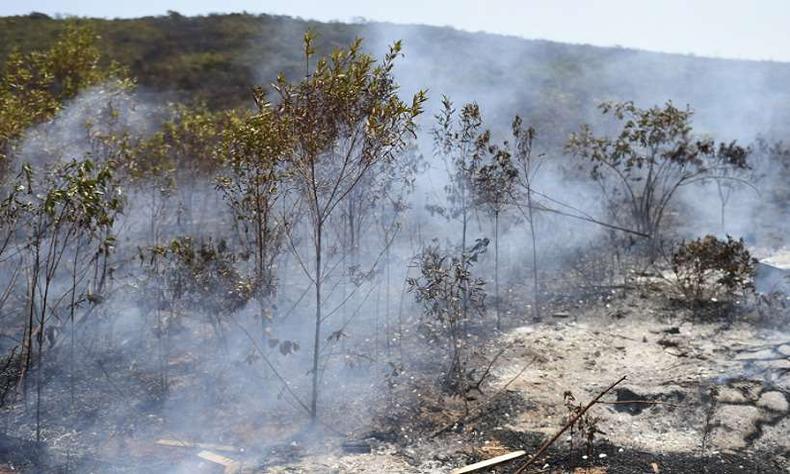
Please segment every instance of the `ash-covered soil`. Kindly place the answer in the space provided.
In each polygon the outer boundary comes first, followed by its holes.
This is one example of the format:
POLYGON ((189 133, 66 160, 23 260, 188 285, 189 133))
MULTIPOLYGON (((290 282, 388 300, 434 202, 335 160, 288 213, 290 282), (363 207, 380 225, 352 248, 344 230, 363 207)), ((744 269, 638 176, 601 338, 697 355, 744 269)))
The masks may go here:
MULTIPOLYGON (((498 398, 484 406, 480 417, 456 415, 461 422, 434 438, 427 427, 393 449, 391 444, 372 454, 339 456, 327 464, 299 464, 289 467, 301 473, 324 469, 329 472, 442 472, 518 449, 534 452, 541 442, 561 428, 569 416, 563 397, 570 390, 578 402, 585 403, 623 375, 628 378, 588 412, 597 419, 597 432, 591 446, 577 440, 572 448, 566 432, 529 472, 622 473, 773 473, 790 472, 790 339, 779 321, 767 321, 751 312, 731 308, 723 315, 714 308, 686 309, 665 297, 660 288, 614 290, 594 303, 567 303, 544 316, 542 321, 513 328, 489 343, 491 351, 507 346, 495 369, 496 379, 480 398, 480 404, 494 395, 498 398)), ((488 472, 513 472, 528 458, 524 457, 499 466, 488 472)))
MULTIPOLYGON (((157 417, 158 404, 134 412, 126 425, 101 427, 103 395, 98 384, 94 401, 99 422, 70 431, 68 413, 60 426, 51 422, 46 443, 30 443, 32 426, 17 426, 0 440, 0 456, 10 472, 68 472, 102 472, 289 473, 440 473, 515 450, 535 452, 541 443, 560 429, 568 419, 567 392, 571 392, 577 404, 584 404, 625 374, 627 378, 588 412, 596 421, 596 432, 591 444, 576 436, 571 443, 566 432, 527 472, 594 474, 611 473, 773 473, 790 472, 790 342, 781 320, 766 321, 765 314, 730 308, 724 317, 714 307, 693 311, 670 301, 660 289, 620 288, 583 300, 562 299, 544 312, 541 322, 510 321, 511 329, 478 340, 481 350, 491 355, 504 350, 493 366, 492 379, 466 400, 443 393, 436 385, 436 374, 417 366, 400 373, 392 387, 376 391, 351 385, 339 387, 334 407, 325 409, 320 426, 311 426, 295 408, 251 416, 247 399, 224 396, 213 412, 197 412, 188 419, 201 420, 202 439, 186 440, 231 445, 235 451, 218 451, 210 447, 174 447, 155 444, 159 438, 181 439, 189 432, 157 417), (236 462, 225 467, 197 455, 207 449, 236 462)), ((126 386, 109 364, 101 377, 118 398, 126 386)), ((491 472, 514 472, 526 461, 527 456, 494 467, 491 472)), ((187 369, 183 379, 173 375, 173 385, 195 383, 187 369)))
POLYGON ((595 410, 607 439, 617 445, 662 452, 687 452, 705 447, 711 451, 745 449, 790 450, 790 419, 788 409, 790 398, 790 338, 778 330, 757 328, 748 322, 689 321, 687 315, 640 301, 613 301, 602 307, 570 314, 568 318, 554 318, 542 325, 517 328, 504 338, 514 345, 510 364, 499 367, 498 377, 506 379, 518 370, 518 361, 537 353, 539 358, 511 387, 524 395, 535 408, 524 412, 511 425, 516 429, 552 432, 565 413, 562 394, 571 390, 577 399, 585 401, 623 375, 629 376, 608 401, 636 400, 649 403, 600 405, 595 410))

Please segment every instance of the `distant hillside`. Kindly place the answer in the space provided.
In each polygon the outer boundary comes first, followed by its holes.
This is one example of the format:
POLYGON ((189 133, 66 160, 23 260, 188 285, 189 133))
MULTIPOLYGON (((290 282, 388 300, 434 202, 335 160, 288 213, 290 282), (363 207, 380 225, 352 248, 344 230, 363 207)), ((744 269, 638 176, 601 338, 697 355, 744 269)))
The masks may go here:
MULTIPOLYGON (((680 104, 691 104, 698 112, 699 129, 726 137, 750 139, 759 133, 780 137, 790 136, 790 64, 782 63, 723 60, 644 52, 619 48, 604 48, 458 31, 450 28, 372 24, 319 23, 279 16, 238 14, 189 17, 173 14, 162 17, 108 20, 92 19, 67 20, 91 23, 104 40, 102 44, 108 56, 128 66, 143 88, 184 98, 203 98, 216 107, 230 107, 249 103, 249 87, 253 84, 270 82, 280 70, 294 78, 304 71, 301 43, 303 32, 309 27, 319 34, 319 48, 324 52, 362 35, 368 47, 379 54, 388 42, 403 38, 406 57, 397 65, 397 74, 406 92, 428 87, 434 100, 446 93, 458 101, 476 99, 482 104, 485 115, 496 125, 507 125, 513 113, 519 113, 535 124, 544 140, 558 142, 581 122, 597 118, 596 104, 603 100, 634 100, 645 106, 670 99, 680 104)), ((0 62, 12 48, 31 49, 45 47, 64 29, 66 21, 39 15, 0 18, 0 62)))

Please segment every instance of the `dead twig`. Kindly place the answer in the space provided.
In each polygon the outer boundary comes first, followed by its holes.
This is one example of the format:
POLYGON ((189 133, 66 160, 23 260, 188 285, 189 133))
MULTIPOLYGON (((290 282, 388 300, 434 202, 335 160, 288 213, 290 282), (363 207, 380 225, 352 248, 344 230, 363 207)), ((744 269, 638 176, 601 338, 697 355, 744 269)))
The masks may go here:
POLYGON ((609 392, 616 386, 625 380, 626 380, 627 376, 623 376, 600 393, 572 418, 553 436, 548 441, 544 442, 534 455, 528 461, 515 471, 515 474, 521 474, 541 456, 560 436, 572 426, 594 405, 605 395, 609 392))
POLYGON ((492 358, 485 369, 482 374, 479 378, 476 383, 470 385, 469 390, 475 389, 482 393, 481 387, 484 382, 490 374, 492 368, 499 358, 506 352, 507 348, 503 348, 492 358))

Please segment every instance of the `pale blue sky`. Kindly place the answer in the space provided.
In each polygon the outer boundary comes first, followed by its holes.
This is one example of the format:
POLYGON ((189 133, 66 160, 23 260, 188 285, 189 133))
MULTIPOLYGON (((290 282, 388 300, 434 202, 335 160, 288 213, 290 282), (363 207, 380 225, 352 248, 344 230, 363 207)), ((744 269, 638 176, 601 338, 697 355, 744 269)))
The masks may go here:
POLYGON ((471 31, 483 31, 575 43, 585 43, 604 46, 617 45, 642 49, 720 57, 790 61, 790 0, 494 0, 482 1, 460 0, 257 0, 133 0, 129 1, 87 0, 0 0, 0 15, 26 14, 31 11, 112 18, 163 14, 169 9, 188 15, 247 11, 253 13, 275 13, 325 21, 332 20, 348 21, 360 17, 372 20, 450 26, 471 31))

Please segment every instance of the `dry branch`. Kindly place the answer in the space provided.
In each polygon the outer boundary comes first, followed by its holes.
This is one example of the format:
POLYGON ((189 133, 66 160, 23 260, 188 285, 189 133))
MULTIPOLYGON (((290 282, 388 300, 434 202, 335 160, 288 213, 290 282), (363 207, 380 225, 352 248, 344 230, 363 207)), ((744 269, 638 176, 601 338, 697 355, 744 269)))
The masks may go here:
POLYGON ((514 474, 521 474, 547 450, 552 444, 580 418, 595 404, 606 394, 612 390, 616 386, 625 380, 627 376, 624 376, 600 393, 570 420, 551 438, 542 444, 535 454, 523 465, 514 474))
POLYGON ((235 474, 241 471, 241 463, 230 458, 214 453, 210 451, 202 451, 197 454, 198 458, 199 457, 219 465, 224 466, 224 474, 235 474))
POLYGON ((214 450, 232 452, 240 452, 240 449, 233 446, 208 443, 196 443, 171 439, 158 439, 155 444, 166 446, 174 447, 197 448, 205 450, 214 450))
POLYGON ((487 460, 478 462, 452 471, 452 474, 463 474, 472 472, 506 462, 522 456, 526 454, 527 451, 519 450, 492 458, 487 460))

